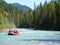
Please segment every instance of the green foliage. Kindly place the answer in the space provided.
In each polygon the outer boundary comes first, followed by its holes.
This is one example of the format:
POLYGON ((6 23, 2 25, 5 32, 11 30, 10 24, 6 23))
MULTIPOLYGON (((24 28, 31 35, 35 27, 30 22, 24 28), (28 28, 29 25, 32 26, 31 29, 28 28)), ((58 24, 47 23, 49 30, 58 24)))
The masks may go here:
POLYGON ((60 4, 59 0, 58 1, 56 0, 51 0, 50 4, 49 2, 48 4, 46 0, 43 6, 40 2, 40 5, 39 5, 36 7, 34 2, 34 10, 33 11, 29 11, 25 14, 23 14, 23 18, 20 18, 22 21, 22 25, 21 23, 20 26, 21 28, 21 24, 23 28, 24 27, 34 28, 39 29, 48 30, 52 29, 50 30, 60 30, 59 26, 60 28, 60 4), (22 20, 22 19, 23 19, 24 20, 22 20))
MULTIPOLYGON (((8 7, 9 3, 8 5, 4 0, 0 0, 0 32, 4 30, 3 29, 5 30, 7 28, 11 28, 15 27, 14 22, 12 26, 12 23, 9 23, 9 19, 7 18, 10 12, 11 15, 10 9, 8 8, 9 6, 8 7), (4 15, 2 15, 2 10, 4 10, 4 15)), ((12 5, 11 7, 13 7, 12 5)), ((11 8, 11 10, 12 10, 12 9, 11 8)))
MULTIPOLYGON (((13 6, 12 4, 8 4, 4 1, 0 1, 0 8, 1 10, 3 6, 5 11, 6 12, 7 12, 5 15, 5 17, 3 17, 5 21, 3 21, 5 23, 2 24, 2 15, 0 13, 0 29, 3 24, 4 25, 7 26, 5 25, 6 23, 8 28, 16 27, 13 25, 15 24, 16 26, 17 27, 22 28, 20 27, 25 28, 33 28, 37 29, 50 30, 60 30, 60 1, 58 0, 51 0, 51 2, 47 3, 47 2, 46 0, 43 6, 41 2, 40 5, 39 5, 36 7, 34 2, 34 10, 28 9, 30 10, 26 12, 22 12, 22 11, 23 10, 19 11, 14 7, 13 6)), ((5 26, 3 26, 3 27, 4 27, 5 26)))

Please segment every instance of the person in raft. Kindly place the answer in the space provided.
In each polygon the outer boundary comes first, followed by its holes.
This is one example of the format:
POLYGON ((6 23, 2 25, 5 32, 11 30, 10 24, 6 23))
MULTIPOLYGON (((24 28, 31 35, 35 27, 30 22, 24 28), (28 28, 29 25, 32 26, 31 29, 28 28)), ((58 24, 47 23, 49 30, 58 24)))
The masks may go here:
POLYGON ((19 31, 18 30, 14 30, 14 33, 19 34, 19 31))

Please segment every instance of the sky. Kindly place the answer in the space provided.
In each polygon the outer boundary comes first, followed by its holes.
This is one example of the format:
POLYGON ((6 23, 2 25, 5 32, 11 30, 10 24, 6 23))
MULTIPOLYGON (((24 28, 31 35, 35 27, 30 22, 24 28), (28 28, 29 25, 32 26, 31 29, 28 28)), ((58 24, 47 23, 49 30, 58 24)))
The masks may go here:
MULTIPOLYGON (((41 1, 42 5, 46 0, 4 0, 8 3, 18 3, 22 5, 25 5, 31 8, 32 9, 34 9, 34 1, 36 6, 40 4, 41 1)), ((50 0, 47 0, 47 2, 50 2, 50 0)))

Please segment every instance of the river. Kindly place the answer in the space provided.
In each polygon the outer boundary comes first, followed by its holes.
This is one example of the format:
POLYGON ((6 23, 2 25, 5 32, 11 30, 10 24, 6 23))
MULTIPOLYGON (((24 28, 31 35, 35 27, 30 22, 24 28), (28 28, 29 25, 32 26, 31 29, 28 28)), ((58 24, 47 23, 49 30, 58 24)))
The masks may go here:
POLYGON ((0 45, 60 45, 60 31, 43 31, 35 30, 35 31, 31 29, 19 28, 21 29, 16 29, 20 31, 20 35, 8 35, 8 32, 0 33, 0 45))

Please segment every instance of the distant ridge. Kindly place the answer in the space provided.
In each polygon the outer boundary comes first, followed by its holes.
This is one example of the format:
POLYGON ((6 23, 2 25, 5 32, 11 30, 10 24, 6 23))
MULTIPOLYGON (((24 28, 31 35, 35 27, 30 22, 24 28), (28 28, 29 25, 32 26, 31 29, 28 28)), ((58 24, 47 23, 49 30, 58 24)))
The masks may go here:
POLYGON ((22 10, 24 12, 28 11, 30 8, 24 5, 19 4, 17 3, 13 3, 13 6, 17 8, 17 9, 21 11, 22 10))

